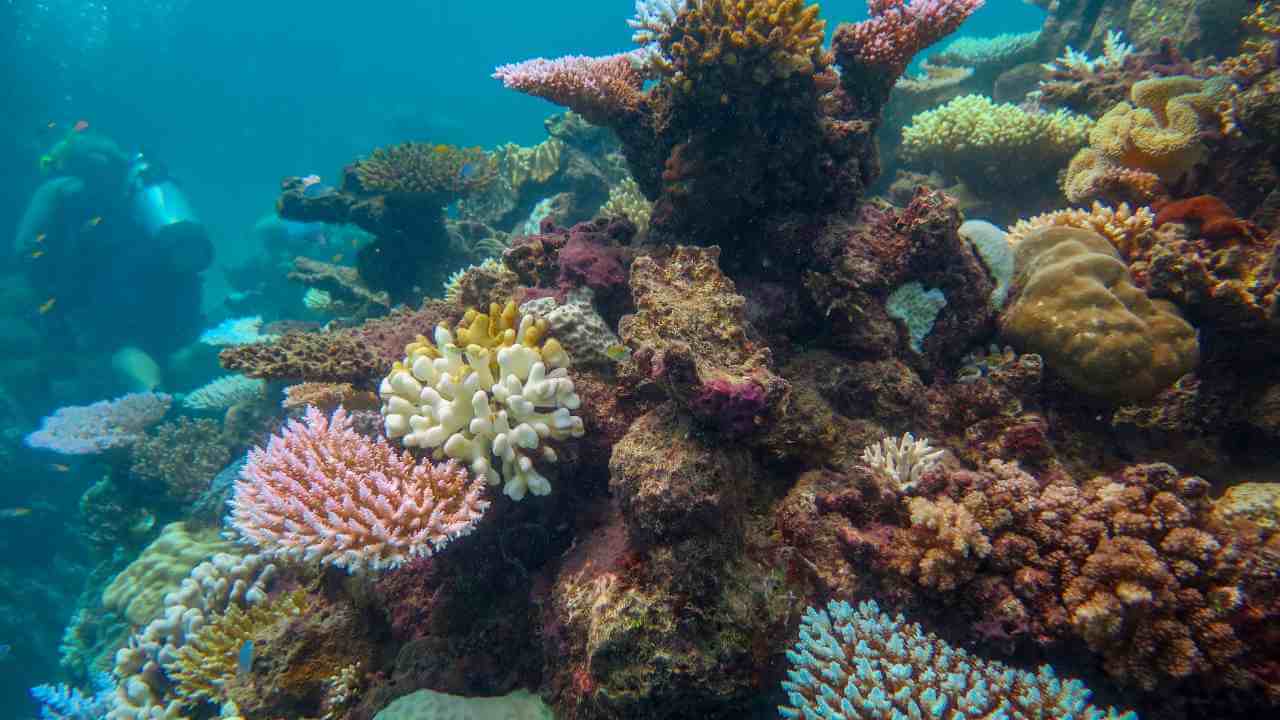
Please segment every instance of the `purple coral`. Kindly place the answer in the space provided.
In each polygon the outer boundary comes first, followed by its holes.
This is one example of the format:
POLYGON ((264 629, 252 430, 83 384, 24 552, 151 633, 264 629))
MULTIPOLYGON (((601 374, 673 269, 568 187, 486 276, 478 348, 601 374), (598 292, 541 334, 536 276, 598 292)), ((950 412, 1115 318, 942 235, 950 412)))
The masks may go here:
POLYGON ((173 401, 170 395, 150 392, 129 394, 113 400, 97 402, 87 406, 73 406, 61 408, 43 420, 40 428, 26 436, 25 442, 29 447, 49 450, 63 454, 74 455, 98 454, 110 449, 128 446, 139 440, 146 429, 164 417, 173 401))
POLYGON ((759 384, 749 379, 737 383, 724 379, 713 379, 703 384, 699 392, 691 401, 691 409, 700 417, 724 432, 738 434, 750 433, 756 426, 755 418, 766 411, 766 400, 764 390, 759 384))
POLYGON ((588 287, 600 294, 605 294, 626 285, 628 277, 623 262, 623 252, 621 248, 597 243, 579 234, 573 234, 559 252, 560 271, 558 280, 562 288, 588 287))
POLYGON ((518 63, 496 67, 493 77, 502 80, 505 86, 570 108, 594 124, 607 124, 609 120, 635 112, 640 102, 644 76, 634 67, 638 57, 634 51, 603 57, 569 56, 553 60, 537 58, 518 63))

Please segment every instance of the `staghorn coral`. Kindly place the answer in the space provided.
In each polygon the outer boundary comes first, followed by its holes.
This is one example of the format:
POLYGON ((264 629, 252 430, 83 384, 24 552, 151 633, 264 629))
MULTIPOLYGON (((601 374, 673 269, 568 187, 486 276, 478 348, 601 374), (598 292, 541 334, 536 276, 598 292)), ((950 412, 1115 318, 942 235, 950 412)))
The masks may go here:
POLYGON ((1110 241, 1087 229, 1052 226, 1034 232, 1015 246, 1016 285, 1020 290, 1002 318, 1002 333, 1014 347, 1043 356, 1048 367, 1063 377, 1074 389, 1093 397, 1112 401, 1148 399, 1194 368, 1199 361, 1198 335, 1170 303, 1149 299, 1132 281, 1110 241))
POLYGON ((230 439, 224 433, 220 424, 214 420, 181 418, 157 426, 156 430, 130 447, 131 471, 132 476, 161 484, 165 495, 172 501, 183 504, 192 502, 207 490, 212 479, 231 459, 230 439))
POLYGON ((1053 226, 1074 227, 1090 230, 1108 239, 1124 258, 1131 259, 1152 244, 1155 218, 1148 207, 1138 207, 1135 211, 1125 202, 1114 208, 1095 201, 1090 209, 1069 209, 1055 211, 1020 220, 1009 228, 1007 238, 1009 244, 1015 245, 1041 228, 1053 226))
POLYGON ((967 95, 955 99, 940 107, 916 115, 902 132, 901 156, 909 162, 937 168, 956 176, 981 195, 1013 192, 1030 185, 1049 168, 1060 167, 1086 143, 1093 122, 1091 118, 1061 110, 1050 113, 1032 113, 1010 103, 997 104, 982 95, 967 95))
POLYGON ((383 364, 366 346, 351 335, 337 332, 317 333, 290 332, 270 342, 233 346, 223 350, 218 357, 224 368, 242 373, 252 378, 293 381, 366 383, 382 371, 383 364))
POLYGON ((496 169, 492 158, 481 148, 458 148, 450 145, 410 142, 373 150, 369 157, 356 162, 354 172, 363 190, 370 193, 416 195, 431 197, 435 204, 444 205, 460 197, 482 190, 493 180, 496 169))
POLYGON ((163 666, 174 685, 173 693, 183 705, 194 708, 202 704, 222 705, 226 701, 228 687, 246 673, 239 665, 243 646, 277 624, 286 622, 306 612, 309 604, 304 590, 295 590, 275 598, 244 608, 234 605, 221 614, 212 618, 192 635, 163 666))
POLYGON ((229 519, 233 528, 268 555, 298 557, 344 568, 351 572, 378 571, 398 567, 413 558, 431 556, 459 537, 470 533, 490 503, 481 499, 482 485, 454 463, 439 465, 416 461, 408 452, 398 455, 383 439, 370 440, 354 431, 346 410, 337 409, 330 418, 312 406, 306 413, 305 422, 293 421, 264 448, 254 448, 236 486, 229 519))
POLYGON ((825 610, 807 609, 802 617, 798 641, 786 654, 791 667, 783 684, 789 703, 778 708, 783 719, 819 718, 846 720, 875 717, 890 720, 925 717, 978 717, 1029 720, 1037 718, 1081 718, 1085 720, 1138 720, 1133 712, 1104 711, 1086 703, 1090 693, 1078 680, 1060 681, 1049 666, 1042 666, 1036 675, 972 656, 901 618, 881 613, 875 602, 863 602, 856 610, 846 602, 832 601, 825 610))
POLYGON ((475 475, 493 485, 503 484, 504 493, 518 501, 528 492, 543 496, 551 492, 551 482, 534 466, 535 457, 545 463, 558 462, 557 453, 545 442, 583 436, 582 420, 570 413, 581 405, 568 374, 569 357, 555 338, 546 340, 547 322, 520 314, 513 301, 504 307, 493 304, 488 314, 469 309, 454 333, 442 325, 436 327, 432 343, 421 337, 406 348, 406 357, 395 364, 380 386, 387 437, 401 440, 405 446, 431 449, 437 457, 463 461, 475 475))

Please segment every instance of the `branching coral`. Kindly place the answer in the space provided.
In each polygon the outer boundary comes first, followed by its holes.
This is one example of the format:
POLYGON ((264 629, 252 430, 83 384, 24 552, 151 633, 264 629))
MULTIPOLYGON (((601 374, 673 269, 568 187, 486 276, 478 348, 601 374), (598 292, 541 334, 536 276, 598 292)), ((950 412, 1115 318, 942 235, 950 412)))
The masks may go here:
POLYGON ((1037 718, 1081 718, 1085 720, 1136 720, 1136 714, 1101 710, 1087 703, 1089 692, 1078 680, 1062 681, 1045 665, 1035 674, 1013 670, 1000 663, 983 660, 956 649, 916 625, 880 612, 875 602, 863 602, 856 610, 846 602, 832 601, 825 610, 808 609, 802 617, 799 642, 786 654, 791 666, 783 686, 789 704, 779 707, 782 718, 848 720, 873 717, 894 720, 928 717, 978 717, 1029 720, 1037 718))
POLYGON ((282 434, 273 437, 266 448, 254 448, 236 486, 229 521, 243 537, 268 553, 300 557, 356 571, 377 571, 398 567, 413 558, 431 556, 456 538, 470 533, 488 506, 479 479, 471 480, 463 469, 452 463, 440 465, 417 461, 408 453, 398 454, 381 438, 372 441, 355 432, 346 410, 338 409, 329 419, 315 407, 309 408, 304 422, 292 421, 282 434))
POLYGON ((900 491, 910 490, 918 483, 922 475, 934 466, 942 457, 944 451, 931 447, 928 438, 916 439, 909 431, 900 438, 886 437, 877 443, 864 448, 861 458, 863 463, 884 474, 894 482, 900 491))
POLYGON ((458 198, 481 190, 494 179, 495 169, 493 159, 481 148, 458 148, 450 145, 410 142, 374 150, 369 157, 358 161, 353 169, 362 189, 369 193, 401 194, 430 196, 436 203, 443 205, 458 198))
POLYGON ((182 417, 158 426, 154 432, 133 445, 130 450, 131 464, 130 473, 136 477, 158 482, 169 499, 181 503, 192 502, 207 490, 212 479, 231 459, 230 443, 218 422, 207 419, 192 420, 182 417))
POLYGON ((295 590, 279 597, 244 608, 233 605, 224 613, 211 619, 192 636, 186 642, 165 665, 165 670, 174 684, 174 694, 189 708, 205 703, 220 705, 227 699, 225 688, 248 670, 239 667, 243 646, 277 623, 285 622, 306 612, 308 605, 305 590, 295 590))
POLYGON ((556 59, 537 58, 496 68, 493 77, 503 81, 505 87, 548 100, 571 109, 592 123, 607 125, 637 112, 642 100, 643 76, 636 66, 642 58, 635 51, 602 57, 568 56, 556 59))
POLYGON ((1155 218, 1149 208, 1140 206, 1135 211, 1125 202, 1114 208, 1095 201, 1090 209, 1069 209, 1050 212, 1019 221, 1009 228, 1007 239, 1010 245, 1015 245, 1039 229, 1052 226, 1074 227, 1090 230, 1108 239, 1124 258, 1131 259, 1151 245, 1155 218))
POLYGON ((453 333, 441 324, 435 330, 433 343, 422 337, 406 348, 407 357, 397 362, 380 387, 388 437, 401 439, 405 446, 432 449, 437 456, 463 461, 477 477, 504 486, 504 493, 519 501, 528 491, 541 496, 550 493, 551 482, 536 469, 534 461, 557 462, 557 453, 545 442, 583 436, 582 420, 570 413, 581 404, 568 373, 569 357, 556 339, 544 340, 548 323, 521 316, 513 302, 503 308, 493 304, 488 315, 471 309, 453 333))
POLYGON ((981 95, 966 95, 937 108, 916 115, 902 133, 901 154, 909 161, 935 167, 961 178, 966 184, 980 193, 998 190, 1013 191, 1028 185, 1047 168, 1060 167, 1085 144, 1093 122, 1090 118, 1060 110, 1053 113, 1032 113, 1012 104, 997 104, 981 95))

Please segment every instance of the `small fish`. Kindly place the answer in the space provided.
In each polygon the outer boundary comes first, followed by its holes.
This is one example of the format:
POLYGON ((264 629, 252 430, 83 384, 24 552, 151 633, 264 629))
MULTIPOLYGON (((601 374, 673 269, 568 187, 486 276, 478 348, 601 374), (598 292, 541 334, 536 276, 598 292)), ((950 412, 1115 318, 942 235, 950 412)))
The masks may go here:
POLYGON ((605 353, 608 358, 618 363, 626 362, 631 357, 631 351, 629 347, 623 344, 615 343, 606 348, 605 353))
POLYGON ((29 254, 30 259, 37 259, 41 257, 45 254, 45 250, 39 249, 34 251, 29 254))
POLYGON ((58 126, 57 125, 56 121, 49 121, 47 124, 47 129, 54 129, 58 126))
POLYGON ((77 133, 83 132, 89 128, 89 123, 83 119, 76 122, 76 123, 73 127, 73 131, 77 133))
POLYGON ((86 224, 87 227, 96 227, 103 222, 103 218, 100 216, 95 216, 89 220, 86 224))
POLYGON ((72 469, 68 465, 59 463, 53 463, 49 465, 50 469, 51 469, 57 472, 64 473, 68 472, 72 469))
POLYGON ((335 264, 340 263, 343 258, 344 257, 342 253, 336 253, 331 259, 331 263, 335 264))
POLYGON ((248 675, 251 671, 254 657, 254 644, 252 639, 244 641, 240 648, 238 655, 238 673, 242 676, 248 675))
POLYGON ((51 297, 38 307, 40 315, 44 315, 50 312, 54 307, 56 303, 56 297, 51 297))
POLYGON ((12 508, 0 509, 0 518, 6 519, 24 517, 30 515, 32 511, 30 508, 24 507, 14 507, 12 508))
POLYGON ((459 171, 459 177, 464 180, 468 180, 477 172, 478 168, 475 163, 467 162, 462 165, 459 171))
POLYGON ((34 239, 36 243, 43 243, 47 236, 47 234, 42 232, 37 235, 34 239))
POLYGON ((301 178, 301 182, 304 188, 320 183, 321 177, 316 174, 311 174, 301 178))

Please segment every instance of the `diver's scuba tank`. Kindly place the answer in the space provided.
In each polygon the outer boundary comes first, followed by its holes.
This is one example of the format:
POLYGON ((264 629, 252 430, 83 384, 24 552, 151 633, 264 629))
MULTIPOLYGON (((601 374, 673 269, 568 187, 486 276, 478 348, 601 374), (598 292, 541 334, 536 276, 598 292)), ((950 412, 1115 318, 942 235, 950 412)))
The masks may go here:
POLYGON ((205 227, 196 216, 185 194, 163 170, 148 161, 141 152, 134 156, 129 169, 128 187, 130 210, 133 219, 148 237, 150 250, 168 255, 167 262, 175 272, 198 272, 208 267, 213 257, 213 247, 205 227))

